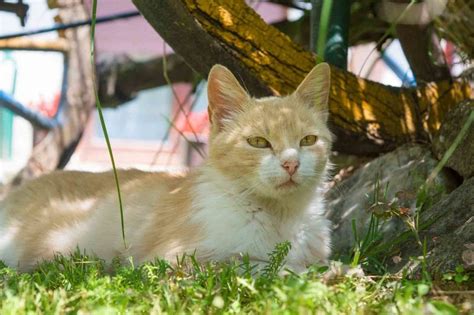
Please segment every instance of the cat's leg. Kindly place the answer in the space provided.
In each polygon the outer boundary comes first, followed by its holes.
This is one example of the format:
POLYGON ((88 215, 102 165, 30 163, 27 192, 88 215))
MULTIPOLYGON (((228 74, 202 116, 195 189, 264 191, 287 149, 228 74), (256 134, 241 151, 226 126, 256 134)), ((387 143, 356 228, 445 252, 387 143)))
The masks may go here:
POLYGON ((331 251, 330 226, 330 221, 322 217, 316 216, 311 218, 306 222, 305 222, 292 243, 292 248, 289 254, 288 260, 290 265, 298 266, 303 265, 308 266, 316 263, 324 265, 328 263, 331 251))
POLYGON ((15 239, 17 235, 18 231, 18 227, 8 222, 5 216, 3 209, 0 208, 0 260, 4 262, 8 266, 13 268, 17 267, 19 255, 17 251, 17 247, 15 243, 15 239))

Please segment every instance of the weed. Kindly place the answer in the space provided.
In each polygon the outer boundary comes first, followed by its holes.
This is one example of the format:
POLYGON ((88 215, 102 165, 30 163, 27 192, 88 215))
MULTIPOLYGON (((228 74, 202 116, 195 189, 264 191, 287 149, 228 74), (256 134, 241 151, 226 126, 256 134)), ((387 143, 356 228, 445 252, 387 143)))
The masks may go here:
POLYGON ((458 284, 461 284, 468 281, 470 277, 470 275, 465 271, 463 265, 459 265, 455 268, 454 272, 448 272, 444 274, 443 275, 442 279, 446 281, 453 281, 458 284))

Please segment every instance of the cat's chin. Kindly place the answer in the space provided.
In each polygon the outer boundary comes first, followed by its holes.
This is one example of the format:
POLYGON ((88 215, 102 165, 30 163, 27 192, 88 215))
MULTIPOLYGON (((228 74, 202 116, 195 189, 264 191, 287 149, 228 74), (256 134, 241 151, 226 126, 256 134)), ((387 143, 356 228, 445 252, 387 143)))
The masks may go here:
POLYGON ((259 189, 257 193, 263 197, 274 199, 284 199, 289 197, 293 195, 297 195, 302 192, 307 191, 307 185, 301 185, 303 184, 293 180, 288 180, 284 182, 276 184, 266 184, 262 185, 260 189, 259 189))
POLYGON ((278 190, 288 191, 297 189, 300 184, 290 178, 290 179, 280 184, 278 184, 274 187, 278 190))

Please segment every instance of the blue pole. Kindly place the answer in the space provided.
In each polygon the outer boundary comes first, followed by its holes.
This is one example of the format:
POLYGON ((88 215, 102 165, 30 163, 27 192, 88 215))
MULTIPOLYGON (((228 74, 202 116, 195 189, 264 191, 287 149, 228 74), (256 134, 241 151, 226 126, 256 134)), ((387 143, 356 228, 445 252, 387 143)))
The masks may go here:
POLYGON ((56 119, 52 119, 45 116, 31 109, 17 101, 8 94, 0 90, 0 107, 3 107, 24 118, 29 121, 33 124, 41 128, 47 129, 51 129, 60 124, 56 119))
POLYGON ((394 73, 402 82, 402 85, 411 87, 416 86, 416 81, 410 69, 407 70, 402 68, 388 53, 384 52, 382 52, 381 57, 382 55, 382 59, 385 63, 394 73))

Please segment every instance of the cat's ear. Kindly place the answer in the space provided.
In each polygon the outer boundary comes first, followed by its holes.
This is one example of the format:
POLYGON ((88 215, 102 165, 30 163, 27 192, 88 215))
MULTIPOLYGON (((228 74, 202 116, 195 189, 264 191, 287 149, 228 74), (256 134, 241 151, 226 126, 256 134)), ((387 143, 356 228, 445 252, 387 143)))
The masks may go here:
POLYGON ((232 113, 238 111, 241 107, 250 97, 242 87, 230 70, 221 65, 217 64, 212 67, 208 77, 208 95, 209 105, 208 110, 211 123, 221 125, 222 121, 232 115, 232 113))
POLYGON ((325 119, 327 119, 328 100, 329 96, 330 88, 330 66, 326 63, 320 63, 311 70, 300 84, 294 93, 295 93, 300 100, 306 104, 315 108, 323 114, 325 119))

